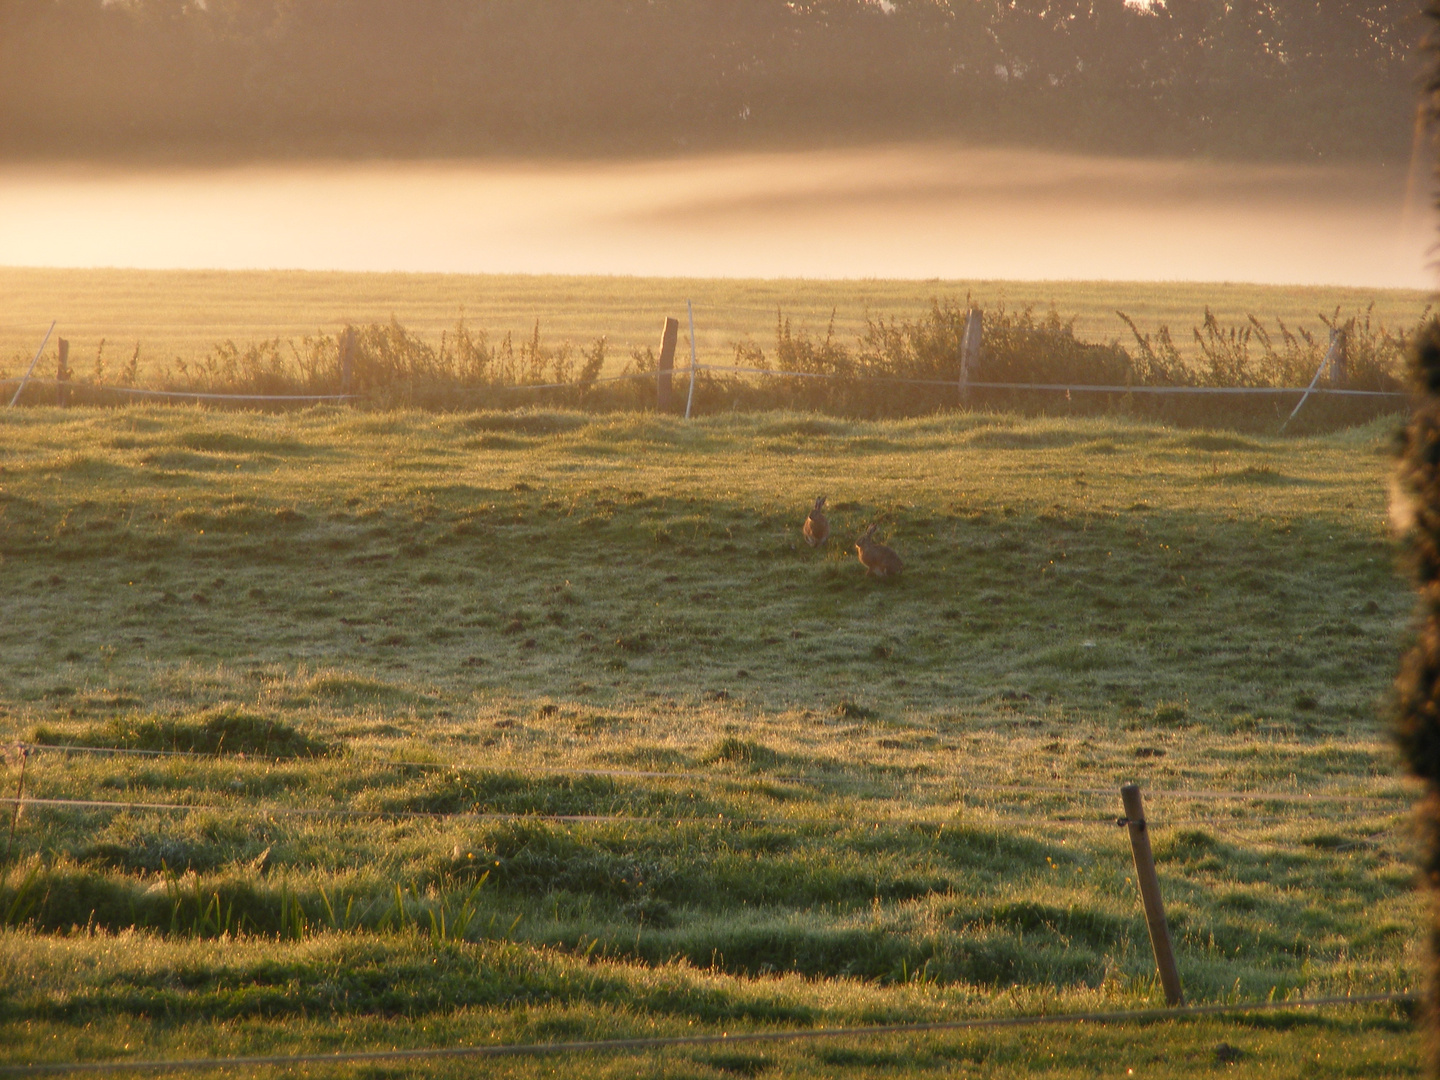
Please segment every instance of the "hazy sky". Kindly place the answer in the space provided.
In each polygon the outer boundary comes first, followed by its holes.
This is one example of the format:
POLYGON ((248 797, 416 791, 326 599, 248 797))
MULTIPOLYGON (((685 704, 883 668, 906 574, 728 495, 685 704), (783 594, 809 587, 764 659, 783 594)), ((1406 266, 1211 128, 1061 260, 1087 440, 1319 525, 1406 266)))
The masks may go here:
POLYGON ((0 263, 9 265, 596 273, 691 276, 1229 280, 1432 288, 1427 252, 1434 232, 1429 213, 1405 212, 1405 178, 1377 167, 1343 169, 1128 161, 928 145, 861 150, 716 156, 616 164, 563 165, 434 163, 299 165, 158 171, 12 166, 0 168, 0 263))

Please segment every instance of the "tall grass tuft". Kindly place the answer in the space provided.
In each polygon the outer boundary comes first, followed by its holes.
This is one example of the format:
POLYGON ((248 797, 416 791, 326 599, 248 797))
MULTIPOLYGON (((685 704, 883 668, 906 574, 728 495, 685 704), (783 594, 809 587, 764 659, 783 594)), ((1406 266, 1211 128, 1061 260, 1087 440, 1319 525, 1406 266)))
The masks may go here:
POLYGON ((292 724, 229 707, 219 707, 190 720, 161 717, 114 717, 76 733, 61 732, 42 725, 33 731, 34 741, 42 744, 79 746, 90 748, 214 754, 230 753, 253 754, 274 758, 321 757, 333 751, 333 746, 300 731, 292 724))
POLYGON ((336 881, 316 873, 304 873, 267 880, 236 866, 210 875, 190 869, 182 873, 164 865, 149 879, 82 866, 64 858, 49 863, 37 858, 0 876, 0 928, 27 928, 44 933, 63 933, 78 927, 109 931, 138 929, 178 938, 214 938, 249 934, 296 942, 323 932, 416 934, 435 942, 505 938, 512 936, 521 919, 490 898, 488 871, 469 883, 449 882, 404 885, 358 878, 336 881))

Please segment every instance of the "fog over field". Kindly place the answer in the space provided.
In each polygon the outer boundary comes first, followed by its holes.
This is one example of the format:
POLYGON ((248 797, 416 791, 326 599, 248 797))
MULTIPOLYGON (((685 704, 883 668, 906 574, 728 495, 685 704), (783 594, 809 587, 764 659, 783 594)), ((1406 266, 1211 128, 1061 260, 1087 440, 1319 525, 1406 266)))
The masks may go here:
POLYGON ((224 167, 159 167, 16 164, 0 167, 0 264, 14 266, 105 266, 147 268, 266 268, 752 277, 1193 280, 1429 288, 1433 225, 1425 196, 1399 167, 1370 164, 1327 166, 1106 158, 931 142, 849 149, 718 154, 617 162, 443 162, 293 163, 224 167))

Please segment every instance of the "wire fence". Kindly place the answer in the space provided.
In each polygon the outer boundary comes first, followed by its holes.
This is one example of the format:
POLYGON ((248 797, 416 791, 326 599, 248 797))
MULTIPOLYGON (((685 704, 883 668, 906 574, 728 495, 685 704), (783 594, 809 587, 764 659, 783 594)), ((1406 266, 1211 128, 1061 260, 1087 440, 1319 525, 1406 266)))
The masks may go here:
POLYGON ((471 811, 422 811, 394 809, 361 809, 349 807, 301 807, 255 804, 181 803, 34 797, 0 797, 0 806, 87 810, 112 810, 133 813, 227 813, 235 816, 268 817, 344 818, 370 820, 434 820, 539 821, 561 823, 656 823, 681 824, 688 821, 707 822, 712 818, 647 818, 642 816, 471 811))
POLYGON ((218 393, 195 391, 171 391, 117 386, 106 384, 78 383, 67 380, 29 377, 22 379, 12 378, 0 379, 0 385, 18 384, 78 388, 92 391, 140 397, 171 399, 308 402, 362 400, 361 395, 349 394, 311 394, 293 395, 218 393))
MULTIPOLYGON (((167 814, 202 813, 223 814, 235 819, 269 819, 287 817, 376 821, 489 822, 576 825, 613 825, 679 828, 741 829, 752 828, 832 828, 843 826, 866 828, 883 826, 940 829, 962 823, 949 816, 903 814, 850 819, 801 815, 774 817, 723 813, 683 815, 611 814, 573 814, 527 811, 366 809, 350 807, 300 807, 264 804, 146 802, 142 801, 0 796, 0 806, 20 811, 27 808, 67 811, 107 811, 136 814, 152 813, 167 814)), ((1014 817, 986 815, 984 824, 1017 827, 1086 827, 1111 828, 1115 823, 1112 816, 1098 815, 1087 817, 1058 815, 1014 817)))
POLYGON ((151 1073, 400 1062, 614 1053, 645 1053, 687 1047, 759 1045, 830 1040, 913 1036, 966 1031, 1067 1026, 1151 1023, 1298 1010, 1389 1005, 1415 1006, 1420 998, 1412 992, 1271 1001, 1211 1004, 1118 1011, 987 1017, 897 1024, 701 1034, 680 1036, 521 1044, 496 1044, 182 1059, 112 1060, 0 1065, 0 1077, 24 1077, 65 1074, 133 1072, 151 1073))
POLYGON ((107 386, 98 386, 93 389, 113 393, 154 398, 210 400, 312 402, 360 400, 360 396, 351 394, 313 395, 273 395, 251 394, 228 394, 188 391, 167 391, 107 386))
MULTIPOLYGON (((0 1077, 69 1074, 190 1072, 455 1059, 487 1059, 637 1052, 650 1053, 689 1046, 763 1044, 849 1038, 910 1037, 976 1029, 1030 1028, 1061 1025, 1146 1023, 1293 1009, 1417 1004, 1418 995, 1406 991, 1369 995, 1239 1003, 1220 1003, 1138 1010, 973 1018, 915 1023, 553 1043, 526 1043, 177 1059, 46 1062, 0 1066, 0 1077)), ((935 828, 971 824, 948 817, 907 814, 874 820, 843 820, 833 816, 798 815, 782 818, 718 814, 711 815, 571 814, 486 811, 433 812, 416 810, 108 800, 19 796, 0 800, 18 818, 21 809, 139 813, 218 813, 234 817, 375 820, 428 820, 440 822, 541 822, 568 825, 747 828, 752 827, 825 828, 899 826, 935 828)), ((1382 796, 1337 792, 1153 790, 1152 799, 1222 799, 1395 804, 1382 796)), ((1124 819, 1047 814, 1015 818, 986 815, 984 825, 1100 828, 1114 834, 1116 825, 1134 824, 1124 819)), ((1084 798, 1115 793, 1103 788, 1014 783, 983 786, 988 793, 1040 794, 1084 798)), ((214 760, 221 755, 117 748, 114 753, 214 760)), ((726 773, 651 772, 643 775, 667 779, 737 779, 726 773)), ((76 748, 52 744, 24 744, 24 752, 106 752, 112 748, 76 748)), ((436 764, 383 759, 366 763, 386 767, 436 764)), ((582 775, 592 771, 540 766, 537 771, 582 775)), ((441 767, 458 772, 453 763, 441 767)))
MULTIPOLYGON (((272 402, 338 402, 367 400, 367 395, 352 393, 324 394, 280 394, 234 393, 150 389, 46 378, 27 377, 0 379, 0 386, 19 384, 83 389, 88 392, 165 399, 272 402)), ((626 372, 582 381, 542 383, 496 383, 477 386, 458 386, 446 388, 448 393, 463 394, 493 393, 497 391, 584 390, 592 386, 639 379, 655 379, 655 372, 626 372)))
MULTIPOLYGON (((582 381, 539 383, 505 383, 447 387, 445 392, 461 395, 487 394, 502 391, 584 390, 590 387, 627 381, 663 378, 690 379, 708 371, 771 378, 811 379, 876 384, 942 387, 959 391, 982 390, 1075 394, 1210 396, 1322 396, 1339 398, 1408 401, 1413 395, 1400 391, 1359 390, 1336 387, 1226 387, 1067 383, 1037 383, 915 378, 900 376, 798 371, 724 364, 701 364, 686 368, 621 373, 582 381)), ((14 384, 73 387, 91 392, 162 399, 270 402, 355 402, 368 400, 365 394, 272 394, 161 390, 32 377, 0 379, 0 387, 14 384)))
MULTIPOLYGON (((421 761, 398 758, 356 758, 346 758, 348 763, 363 767, 505 774, 522 774, 716 783, 785 783, 831 786, 848 781, 849 777, 829 776, 821 777, 770 773, 739 775, 732 773, 692 770, 649 771, 497 761, 421 761)), ((1273 802, 1299 804, 1393 805, 1415 799, 1415 793, 1401 789, 1386 793, 1322 790, 1146 788, 1150 798, 1180 800, 1273 802)), ((30 754, 52 753, 109 756, 172 757, 214 760, 285 762, 308 759, 250 754, 20 742, 10 745, 30 754)), ((981 794, 1050 795, 1066 797, 1115 797, 1116 789, 995 781, 971 775, 941 776, 932 779, 932 785, 963 784, 966 789, 956 793, 960 797, 981 794)))
MULTIPOLYGON (((675 815, 636 813, 561 813, 542 810, 429 810, 398 807, 310 806, 225 802, 173 802, 28 795, 0 796, 0 807, 10 808, 16 820, 27 809, 78 813, 92 811, 132 814, 212 814, 254 820, 285 818, 374 821, 408 821, 643 826, 653 828, 749 829, 754 828, 916 828, 939 829, 980 825, 1022 828, 1110 828, 1125 821, 1103 811, 1014 814, 991 812, 964 802, 964 794, 933 813, 867 813, 851 817, 798 813, 782 816, 719 812, 675 815)), ((1159 789, 1148 792, 1156 803, 1223 800, 1253 803, 1326 804, 1375 808, 1397 814, 1406 808, 1391 797, 1336 793, 1307 795, 1271 792, 1203 792, 1159 789)), ((1030 785, 985 786, 985 795, 1040 794, 1083 800, 1116 796, 1113 790, 1097 788, 1058 788, 1030 785)), ((772 783, 770 778, 703 773, 654 773, 648 777, 681 782, 772 783)), ((536 773, 566 776, 616 775, 606 771, 541 768, 536 773)), ((1290 822, 1294 815, 1285 814, 1262 820, 1248 813, 1250 825, 1290 822)), ((1152 823, 1165 824, 1174 810, 1151 816, 1152 823)), ((369 763, 383 767, 406 767, 409 763, 383 761, 369 763)), ((517 772, 504 768, 451 770, 446 771, 517 772)), ((1207 817, 1206 826, 1220 830, 1222 825, 1207 817)))
MULTIPOLYGON (((825 372, 807 372, 729 365, 704 364, 696 367, 696 372, 715 371, 771 377, 824 379, 942 387, 956 389, 1003 390, 1076 393, 1087 392, 1113 394, 1239 395, 1320 395, 1365 398, 1409 399, 1411 394, 1395 391, 1373 391, 1326 387, 1220 387, 1105 384, 1000 382, 923 379, 867 374, 847 375, 825 372)), ((689 369, 675 373, 689 377, 689 369)))
MULTIPOLYGON (((784 828, 794 830, 877 829, 881 828, 942 830, 959 828, 998 827, 1035 830, 1088 829, 1106 832, 1125 822, 1112 813, 1027 815, 1021 816, 990 813, 964 815, 954 812, 931 815, 901 814, 846 817, 801 815, 774 817, 727 813, 673 816, 637 814, 569 814, 538 811, 434 811, 244 805, 219 803, 180 803, 0 796, 0 806, 14 810, 105 811, 127 814, 168 814, 207 813, 221 815, 233 821, 290 818, 381 822, 426 821, 441 824, 490 823, 574 826, 614 826, 674 829, 742 830, 784 828)), ((1261 842, 1255 837, 1206 818, 1204 828, 1252 846, 1261 842)), ((1184 822, 1163 812, 1149 815, 1150 825, 1161 828, 1178 826, 1184 822)), ((1246 817, 1253 827, 1291 823, 1294 819, 1278 815, 1266 818, 1246 817)), ((1336 841, 1336 849, 1353 849, 1371 845, 1372 840, 1336 841)))

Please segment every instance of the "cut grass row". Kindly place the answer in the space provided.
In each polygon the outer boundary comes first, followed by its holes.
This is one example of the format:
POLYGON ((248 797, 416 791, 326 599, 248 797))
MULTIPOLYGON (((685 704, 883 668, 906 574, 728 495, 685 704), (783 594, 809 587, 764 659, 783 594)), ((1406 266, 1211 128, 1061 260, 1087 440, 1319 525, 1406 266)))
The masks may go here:
MULTIPOLYGON (((1383 527, 1389 425, 1290 441, 1169 430, 1121 420, 1054 421, 970 413, 880 424, 783 415, 674 419, 553 413, 374 416, 327 409, 277 416, 161 410, 30 410, 0 418, 0 586, 13 601, 0 633, 0 739, 211 752, 212 758, 37 754, 25 782, 36 796, 193 804, 193 812, 27 809, 0 900, 22 927, 0 933, 0 1040, 17 1056, 141 1055, 644 1034, 1135 1005, 1156 992, 1114 795, 1087 795, 1135 778, 1147 789, 1186 988, 1196 1000, 1413 989, 1419 901, 1382 707, 1412 603, 1383 527), (867 581, 842 540, 875 518, 908 565, 895 583, 867 581), (813 553, 798 540, 805 508, 827 492, 841 544, 813 553), (377 818, 289 816, 286 808, 364 810, 377 818), (1372 798, 1360 803, 1273 797, 1338 792, 1372 798), (619 815, 620 821, 542 821, 542 814, 619 815), (1271 792, 1219 802, 1177 793, 1271 792)), ((1086 1075, 1132 1051, 1138 1075, 1191 1075, 1226 1040, 1281 1075, 1403 1074, 1418 1067, 1400 1016, 1387 1013, 1030 1036, 993 1034, 757 1051, 743 1066, 706 1052, 558 1065, 563 1072, 945 1071, 960 1062, 975 1075, 1086 1075)), ((557 1063, 514 1063, 519 1076, 557 1063)))
POLYGON ((1210 308, 1224 325, 1240 325, 1252 313, 1273 329, 1275 318, 1323 334, 1319 316, 1340 309, 1350 314, 1373 303, 1378 320, 1393 328, 1412 326, 1429 301, 1417 291, 1255 286, 1229 283, 930 281, 832 281, 350 273, 87 270, 0 267, 0 292, 7 300, 0 314, 0 369, 11 374, 28 362, 52 319, 73 347, 71 365, 79 376, 90 377, 102 338, 109 373, 121 369, 139 343, 141 375, 179 358, 191 364, 227 338, 241 344, 275 338, 296 339, 319 332, 332 334, 345 323, 388 322, 392 317, 433 343, 463 315, 472 328, 528 340, 538 319, 544 342, 583 345, 605 335, 613 365, 623 363, 633 348, 657 347, 663 316, 684 317, 687 298, 695 303, 697 346, 702 362, 727 362, 737 343, 772 344, 778 310, 794 318, 796 326, 822 336, 833 317, 838 338, 849 343, 860 334, 867 315, 913 319, 925 313, 935 298, 1044 310, 1053 305, 1064 318, 1075 317, 1077 337, 1089 341, 1131 340, 1116 311, 1124 310, 1147 332, 1168 324, 1182 348, 1189 349, 1189 332, 1210 308))

